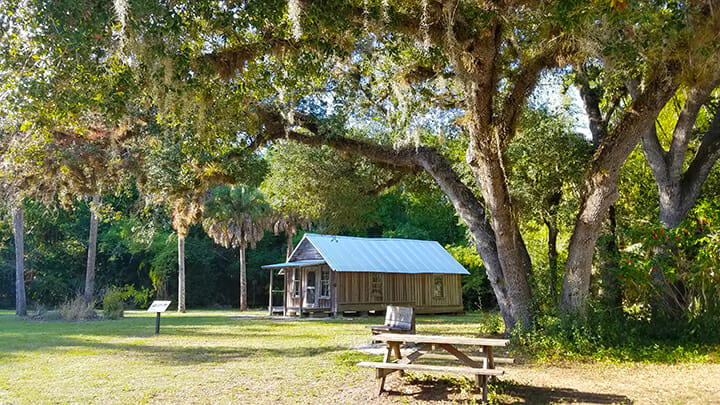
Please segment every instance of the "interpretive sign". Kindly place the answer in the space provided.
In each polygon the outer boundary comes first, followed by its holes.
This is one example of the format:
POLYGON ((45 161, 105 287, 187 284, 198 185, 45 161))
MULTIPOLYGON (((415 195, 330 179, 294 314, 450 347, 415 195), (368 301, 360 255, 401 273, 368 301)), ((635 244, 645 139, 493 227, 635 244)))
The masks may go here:
POLYGON ((156 312, 158 313, 165 312, 169 306, 171 302, 172 301, 153 301, 147 311, 148 312, 156 312))
POLYGON ((156 322, 155 335, 159 334, 160 318, 160 314, 166 311, 172 301, 153 301, 147 311, 148 312, 156 312, 156 322))

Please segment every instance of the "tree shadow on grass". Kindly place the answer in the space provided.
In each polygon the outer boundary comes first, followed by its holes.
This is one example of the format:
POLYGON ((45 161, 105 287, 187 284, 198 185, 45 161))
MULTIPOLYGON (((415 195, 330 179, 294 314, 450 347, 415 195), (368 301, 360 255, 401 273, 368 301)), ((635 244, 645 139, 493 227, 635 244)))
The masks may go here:
MULTIPOLYGON (((569 403, 598 404, 624 404, 629 405, 634 403, 631 399, 623 395, 577 391, 572 389, 549 387, 539 387, 515 383, 511 381, 502 381, 490 386, 490 393, 491 403, 507 405, 520 404, 546 404, 569 403)), ((400 379, 396 378, 386 384, 386 392, 382 395, 395 396, 408 396, 420 401, 436 402, 445 401, 470 401, 470 398, 479 402, 482 397, 482 390, 476 387, 471 379, 464 377, 457 378, 422 375, 422 376, 409 373, 408 377, 400 379)))
MULTIPOLYGON (((271 345, 261 348, 241 345, 233 346, 205 346, 169 345, 155 344, 151 339, 141 342, 117 343, 101 342, 75 337, 57 337, 44 342, 34 342, 21 350, 34 352, 47 350, 58 355, 67 355, 74 356, 78 352, 82 356, 88 356, 107 353, 120 353, 124 356, 132 356, 158 364, 175 365, 191 365, 209 363, 220 363, 234 361, 238 359, 296 358, 311 357, 347 350, 345 348, 333 346, 317 346, 275 347, 271 345)), ((17 350, 0 348, 0 360, 9 361, 18 357, 17 350)))
POLYGON ((0 340, 8 343, 0 345, 0 361, 9 362, 30 352, 46 352, 50 354, 75 356, 75 352, 89 355, 118 352, 159 364, 175 364, 179 365, 232 362, 238 359, 281 358, 289 359, 330 355, 341 355, 347 348, 338 344, 335 338, 339 334, 351 334, 356 332, 339 324, 337 331, 325 324, 290 322, 283 324, 261 319, 234 320, 224 316, 190 315, 169 315, 161 318, 159 337, 154 337, 155 317, 147 316, 131 316, 118 321, 83 322, 7 320, 0 326, 0 340))
POLYGON ((632 404, 634 403, 628 396, 612 394, 588 392, 584 392, 572 389, 552 387, 539 387, 514 383, 504 382, 498 391, 497 398, 497 403, 502 404, 545 404, 568 403, 599 404, 632 404))
POLYGON ((9 362, 30 352, 46 352, 55 355, 90 355, 119 352, 159 364, 175 364, 180 365, 230 362, 244 358, 293 358, 314 357, 347 349, 322 338, 326 335, 309 333, 301 328, 293 328, 280 330, 276 327, 270 328, 263 323, 251 322, 240 324, 230 321, 221 322, 198 316, 195 322, 188 322, 187 318, 169 317, 161 321, 160 336, 154 336, 154 319, 148 318, 127 319, 120 321, 86 322, 29 322, 22 320, 6 324, 9 328, 0 328, 0 340, 8 343, 0 345, 0 361, 9 362), (215 325, 223 327, 223 331, 216 330, 215 325))

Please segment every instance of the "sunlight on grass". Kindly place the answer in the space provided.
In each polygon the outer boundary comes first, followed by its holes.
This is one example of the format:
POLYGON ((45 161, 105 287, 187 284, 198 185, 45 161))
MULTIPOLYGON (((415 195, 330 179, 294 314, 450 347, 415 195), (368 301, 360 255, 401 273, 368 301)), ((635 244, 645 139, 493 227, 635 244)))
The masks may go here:
MULTIPOLYGON (((21 320, 9 311, 0 311, 0 403, 25 403, 307 403, 329 402, 354 403, 375 400, 372 393, 375 382, 372 373, 354 366, 359 361, 381 358, 349 349, 350 346, 369 343, 370 333, 365 326, 383 321, 378 317, 288 320, 267 317, 265 311, 210 311, 198 310, 182 314, 171 312, 162 314, 159 336, 154 335, 155 315, 141 311, 126 311, 125 318, 115 321, 71 322, 38 322, 21 320), (324 396, 327 392, 334 392, 332 400, 324 396)), ((477 336, 481 329, 477 315, 452 317, 420 317, 418 323, 418 332, 477 336)), ((402 402, 403 395, 391 399, 402 402)))
MULTIPOLYGON (((155 315, 142 311, 127 311, 125 318, 113 321, 71 322, 55 321, 49 322, 27 321, 16 317, 13 312, 0 310, 0 404, 93 403, 112 404, 145 403, 303 403, 307 404, 328 403, 358 404, 479 402, 479 394, 473 387, 472 380, 462 376, 425 375, 409 373, 406 379, 390 378, 393 395, 374 396, 376 382, 373 371, 356 367, 359 361, 379 361, 383 356, 363 353, 349 348, 370 343, 370 332, 365 326, 382 323, 382 317, 368 317, 325 319, 285 319, 268 317, 265 311, 192 311, 182 314, 170 312, 161 315, 160 335, 155 335, 155 315)), ((416 330, 421 334, 469 336, 497 336, 503 324, 498 314, 473 313, 461 316, 419 316, 416 330)), ((504 400, 503 387, 513 392, 527 390, 524 385, 508 385, 504 378, 498 382, 498 393, 490 395, 501 403, 513 403, 512 399, 504 400)), ((516 374, 510 366, 508 378, 516 374)))
POLYGON ((365 385, 373 382, 366 370, 358 370, 353 364, 372 357, 347 348, 369 342, 369 332, 363 325, 378 322, 377 317, 358 320, 280 320, 267 318, 263 312, 193 311, 184 314, 166 313, 161 316, 160 335, 154 336, 155 316, 146 312, 128 311, 124 319, 113 321, 78 322, 37 322, 20 320, 8 311, 0 311, 0 402, 19 403, 139 403, 238 402, 242 403, 295 402, 317 402, 317 396, 330 387, 351 387, 358 382, 365 385))

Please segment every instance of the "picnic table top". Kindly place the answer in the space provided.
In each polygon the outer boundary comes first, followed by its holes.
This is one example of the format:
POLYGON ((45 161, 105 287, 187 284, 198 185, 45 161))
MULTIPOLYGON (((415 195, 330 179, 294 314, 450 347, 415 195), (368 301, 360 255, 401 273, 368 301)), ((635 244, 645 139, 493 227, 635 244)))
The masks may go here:
POLYGON ((384 333, 373 336, 373 340, 388 342, 424 343, 433 344, 450 344, 488 346, 506 346, 509 344, 509 340, 505 339, 485 338, 473 338, 454 336, 439 336, 421 335, 403 334, 384 333))

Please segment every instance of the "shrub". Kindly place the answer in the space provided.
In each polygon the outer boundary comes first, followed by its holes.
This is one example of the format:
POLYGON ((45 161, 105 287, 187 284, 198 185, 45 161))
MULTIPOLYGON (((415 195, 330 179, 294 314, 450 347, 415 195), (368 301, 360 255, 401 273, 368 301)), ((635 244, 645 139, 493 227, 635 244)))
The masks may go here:
POLYGON ((75 298, 60 305, 59 312, 62 318, 67 321, 81 321, 98 319, 98 315, 94 308, 94 302, 92 302, 85 304, 83 294, 78 294, 75 298))
POLYGON ((475 248, 467 245, 460 245, 452 246, 448 245, 446 248, 450 254, 470 272, 470 274, 462 276, 462 289, 463 305, 466 310, 488 309, 497 307, 496 299, 480 257, 475 248))
POLYGON ((130 305, 132 309, 133 308, 138 307, 142 308, 146 308, 149 306, 149 302, 152 297, 153 291, 147 288, 143 287, 137 289, 132 285, 126 285, 119 291, 121 292, 123 301, 126 306, 130 305))
POLYGON ((110 287, 105 293, 103 299, 103 315, 105 319, 117 319, 122 318, 124 313, 123 292, 122 290, 116 287, 110 287))
MULTIPOLYGON (((720 243, 720 229, 713 223, 716 219, 714 211, 705 204, 699 204, 680 226, 674 229, 666 229, 660 226, 639 230, 631 235, 633 241, 640 241, 623 250, 619 267, 611 271, 612 281, 622 290, 624 307, 629 316, 636 318, 663 318, 675 322, 685 321, 704 325, 708 319, 716 322, 720 309, 720 255, 717 250, 720 243)), ((707 332, 692 328, 694 334, 707 332)))

